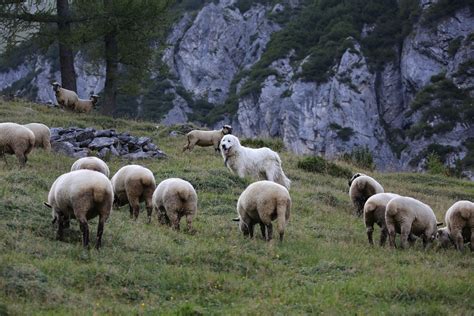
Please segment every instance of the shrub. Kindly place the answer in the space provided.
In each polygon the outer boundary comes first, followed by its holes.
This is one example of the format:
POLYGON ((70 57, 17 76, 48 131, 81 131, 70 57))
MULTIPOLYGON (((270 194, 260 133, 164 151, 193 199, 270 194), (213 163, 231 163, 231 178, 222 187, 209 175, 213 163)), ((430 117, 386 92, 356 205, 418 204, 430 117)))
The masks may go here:
POLYGON ((240 143, 244 146, 255 148, 267 147, 275 151, 279 152, 285 150, 285 146, 282 140, 277 138, 257 138, 253 139, 242 139, 240 143))
POLYGON ((431 174, 447 174, 447 170, 446 168, 440 159, 440 157, 434 152, 430 152, 426 158, 426 170, 431 174))
POLYGON ((301 169, 306 171, 311 172, 326 174, 336 177, 345 178, 351 178, 352 174, 351 170, 347 169, 348 168, 341 167, 331 162, 326 161, 324 158, 317 156, 307 157, 302 159, 297 163, 297 167, 301 169))
POLYGON ((343 160, 344 160, 364 169, 373 170, 375 169, 375 163, 374 163, 372 154, 368 147, 366 146, 367 147, 359 148, 355 148, 351 153, 347 153, 343 155, 343 160))

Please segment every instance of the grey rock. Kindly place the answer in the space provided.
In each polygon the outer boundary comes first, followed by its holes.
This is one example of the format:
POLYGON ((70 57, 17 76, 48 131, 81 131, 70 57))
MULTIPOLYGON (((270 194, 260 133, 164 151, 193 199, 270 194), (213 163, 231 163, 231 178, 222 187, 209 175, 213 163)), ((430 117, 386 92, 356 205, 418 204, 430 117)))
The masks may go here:
POLYGON ((77 151, 72 154, 73 157, 78 158, 83 158, 88 156, 89 155, 89 151, 87 150, 79 150, 81 151, 77 151))
POLYGON ((109 146, 111 147, 109 148, 112 155, 115 156, 120 156, 120 154, 118 150, 113 146, 109 146))
POLYGON ((115 130, 97 130, 94 134, 95 137, 109 137, 116 136, 116 134, 115 130))
POLYGON ((111 152, 110 148, 106 147, 102 147, 104 148, 100 149, 97 155, 99 158, 103 159, 108 156, 111 152))
POLYGON ((141 147, 147 144, 147 143, 151 142, 151 138, 147 137, 139 137, 136 142, 136 145, 141 147))
POLYGON ((71 143, 67 142, 53 142, 51 145, 52 150, 55 152, 57 152, 68 156, 72 156, 75 154, 75 150, 73 145, 71 143))
POLYGON ((81 142, 94 138, 95 134, 93 129, 86 129, 82 130, 76 131, 75 138, 77 142, 81 142))
POLYGON ((88 146, 89 148, 94 150, 99 149, 101 149, 105 147, 108 147, 115 144, 118 140, 114 138, 104 137, 96 137, 88 146))

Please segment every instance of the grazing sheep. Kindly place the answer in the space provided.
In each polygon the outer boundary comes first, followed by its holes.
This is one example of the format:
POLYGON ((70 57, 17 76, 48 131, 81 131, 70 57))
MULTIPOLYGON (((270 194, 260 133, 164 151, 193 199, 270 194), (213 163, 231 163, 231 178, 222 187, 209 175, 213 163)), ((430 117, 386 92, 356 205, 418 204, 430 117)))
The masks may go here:
POLYGON ((380 241, 380 246, 383 246, 385 244, 388 234, 385 221, 385 214, 386 206, 390 200, 396 197, 399 197, 399 195, 390 193, 379 193, 370 197, 366 202, 364 206, 364 220, 367 231, 367 235, 369 243, 373 246, 373 240, 374 222, 381 228, 380 241))
POLYGON ((153 194, 153 208, 157 211, 159 223, 170 225, 175 229, 179 230, 181 217, 186 216, 187 228, 189 232, 194 232, 192 225, 192 220, 197 212, 197 195, 195 190, 189 182, 178 178, 170 178, 160 182, 153 194))
POLYGON ((195 145, 202 146, 202 147, 213 146, 216 152, 219 151, 219 145, 222 138, 226 135, 232 133, 232 127, 229 125, 225 125, 219 130, 208 131, 198 130, 192 130, 186 135, 188 143, 183 147, 183 152, 187 150, 192 151, 195 145))
POLYGON ((83 113, 89 113, 95 105, 97 102, 99 98, 99 96, 95 95, 91 95, 90 98, 90 100, 78 99, 73 108, 74 112, 83 113))
POLYGON ((140 206, 140 202, 145 201, 149 223, 151 221, 152 207, 152 196, 156 187, 155 179, 153 173, 147 168, 137 165, 128 165, 123 167, 113 176, 111 180, 115 196, 114 205, 119 207, 129 203, 130 217, 136 219, 138 218, 140 206))
POLYGON ((61 87, 61 85, 57 82, 53 82, 52 85, 55 92, 56 98, 58 103, 60 107, 70 110, 74 110, 74 107, 76 103, 77 103, 79 99, 77 93, 71 90, 66 89, 61 87))
POLYGON ((291 203, 291 199, 288 190, 283 186, 274 182, 268 181, 258 181, 249 185, 240 196, 237 203, 237 210, 239 217, 233 220, 239 221, 239 226, 244 235, 253 238, 254 226, 257 222, 260 226, 263 237, 269 242, 272 238, 272 221, 277 219, 277 230, 280 237, 280 241, 283 241, 284 231, 290 217, 291 203))
POLYGON ((83 157, 85 158, 81 158, 74 162, 71 168, 71 171, 83 169, 87 169, 92 170, 103 173, 106 177, 109 177, 110 173, 109 169, 106 163, 102 160, 96 157, 83 157))
POLYGON ((286 176, 282 169, 281 160, 278 154, 270 149, 265 147, 256 149, 242 146, 238 138, 232 135, 225 135, 221 141, 221 152, 224 159, 224 163, 232 172, 237 174, 239 177, 252 176, 261 176, 267 180, 275 182, 282 185, 288 189, 290 188, 291 182, 286 176))
POLYGON ((396 197, 389 201, 386 207, 386 212, 385 216, 386 224, 389 236, 390 245, 395 248, 395 233, 400 231, 401 237, 401 247, 406 248, 409 235, 412 234, 419 237, 422 237, 424 248, 427 248, 430 243, 435 239, 437 230, 437 223, 435 215, 431 208, 427 205, 413 198, 401 196, 400 197, 396 197))
POLYGON ((0 123, 0 156, 3 156, 6 164, 7 162, 5 154, 15 154, 19 162, 22 167, 26 165, 27 160, 27 156, 31 151, 34 147, 35 143, 35 136, 33 132, 29 129, 21 125, 15 123, 11 123, 0 123))
POLYGON ((52 208, 53 224, 58 221, 57 239, 63 240, 63 231, 70 218, 78 219, 83 237, 83 246, 87 248, 89 244, 89 232, 88 221, 98 215, 99 219, 96 244, 96 248, 100 249, 104 225, 111 212, 113 200, 113 191, 111 183, 108 178, 101 173, 89 170, 76 170, 62 175, 56 179, 49 192, 48 201, 45 205, 52 208))
POLYGON ((376 180, 371 177, 361 173, 355 173, 348 183, 350 188, 349 193, 351 199, 353 203, 356 208, 356 212, 357 216, 361 215, 363 211, 364 205, 368 198, 375 194, 384 192, 383 188, 376 180))
POLYGON ((28 124, 22 125, 24 126, 31 130, 35 136, 35 147, 40 148, 38 147, 43 147, 48 153, 51 149, 51 145, 50 141, 51 133, 49 127, 43 124, 39 123, 30 123, 28 124))
POLYGON ((464 250, 464 243, 470 242, 470 250, 474 252, 474 203, 467 201, 458 201, 451 206, 446 213, 445 220, 446 227, 439 229, 437 235, 442 247, 446 248, 452 244, 461 252, 464 250))

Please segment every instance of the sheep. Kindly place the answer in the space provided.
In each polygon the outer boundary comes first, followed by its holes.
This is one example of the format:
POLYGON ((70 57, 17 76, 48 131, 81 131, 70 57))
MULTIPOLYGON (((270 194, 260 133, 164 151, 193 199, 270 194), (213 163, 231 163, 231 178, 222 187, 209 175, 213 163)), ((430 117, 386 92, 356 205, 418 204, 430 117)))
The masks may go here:
POLYGON ((373 227, 375 222, 381 228, 380 241, 380 246, 383 246, 385 244, 388 234, 385 221, 385 212, 387 203, 392 199, 400 196, 392 193, 379 193, 370 197, 366 202, 364 206, 364 220, 367 232, 369 244, 373 245, 373 237, 372 237, 374 229, 373 227))
POLYGON ((87 169, 92 170, 103 173, 106 177, 109 177, 110 173, 109 169, 106 163, 102 160, 96 157, 83 157, 85 158, 81 158, 74 162, 71 168, 71 171, 83 169, 87 169))
POLYGON ((268 180, 264 180, 255 182, 249 185, 240 196, 237 203, 238 218, 233 221, 239 221, 239 227, 244 235, 253 238, 254 226, 257 222, 260 226, 263 238, 269 241, 272 239, 272 220, 277 220, 277 228, 280 238, 280 242, 283 242, 284 231, 290 217, 291 203, 291 199, 288 191, 284 186, 268 180))
POLYGON ((185 216, 186 218, 188 232, 193 233, 192 221, 197 212, 197 195, 195 190, 189 182, 178 178, 169 178, 159 183, 153 195, 153 209, 158 213, 158 219, 160 223, 169 225, 173 227, 173 229, 179 230, 181 217, 185 216))
POLYGON ((73 110, 75 105, 78 101, 79 99, 77 93, 71 90, 66 89, 61 87, 61 85, 57 82, 53 82, 52 85, 55 92, 56 98, 58 103, 60 107, 70 110, 73 110))
POLYGON ((432 209, 427 205, 413 198, 401 196, 400 197, 396 197, 389 201, 386 207, 385 219, 391 247, 395 247, 395 233, 398 232, 401 234, 401 247, 406 248, 410 233, 415 236, 422 237, 424 249, 426 249, 436 237, 437 227, 437 223, 435 215, 432 209))
POLYGON ((35 143, 35 136, 33 132, 29 129, 21 125, 14 123, 8 122, 6 123, 0 123, 0 156, 4 156, 3 157, 7 165, 5 154, 15 154, 19 162, 21 167, 25 166, 28 159, 27 156, 31 151, 34 147, 35 143))
POLYGON ((458 201, 451 206, 446 213, 445 220, 446 227, 439 229, 438 232, 437 237, 442 247, 446 248, 452 243, 459 251, 463 252, 464 248, 464 242, 470 242, 470 250, 474 252, 474 203, 467 201, 458 201))
POLYGON ((90 96, 90 100, 78 99, 76 103, 74 104, 73 109, 74 112, 83 113, 89 113, 95 105, 97 102, 99 98, 99 96, 94 94, 90 96))
POLYGON ((148 218, 148 224, 151 220, 152 208, 152 196, 156 187, 155 179, 153 173, 148 169, 139 165, 127 165, 118 170, 111 180, 115 196, 114 204, 117 208, 128 203, 129 205, 130 217, 136 219, 138 218, 140 206, 140 202, 145 201, 148 218))
POLYGON ((58 177, 51 187, 48 196, 48 202, 43 203, 48 207, 52 209, 53 224, 58 221, 57 240, 63 240, 63 231, 70 218, 78 219, 82 235, 83 246, 88 249, 89 243, 89 232, 88 221, 98 215, 99 219, 97 234, 96 245, 97 250, 101 247, 104 225, 110 215, 113 201, 113 189, 111 183, 107 177, 99 172, 88 170, 76 170, 62 175, 58 177))
POLYGON ((356 208, 356 212, 357 216, 361 215, 363 211, 364 205, 368 198, 375 194, 384 192, 383 188, 376 180, 371 177, 361 173, 356 173, 348 182, 349 188, 350 186, 349 193, 350 197, 353 203, 356 208))
POLYGON ((220 142, 224 135, 232 134, 232 127, 229 125, 225 125, 219 130, 208 131, 198 130, 192 130, 186 135, 187 139, 187 144, 183 148, 183 152, 187 150, 192 151, 195 145, 202 146, 202 147, 213 146, 216 152, 220 152, 219 146, 220 142))
POLYGON ((24 126, 31 130, 35 136, 35 147, 39 148, 40 147, 44 148, 48 153, 51 149, 51 145, 50 141, 51 133, 49 127, 43 124, 39 123, 31 123, 23 125, 24 126))

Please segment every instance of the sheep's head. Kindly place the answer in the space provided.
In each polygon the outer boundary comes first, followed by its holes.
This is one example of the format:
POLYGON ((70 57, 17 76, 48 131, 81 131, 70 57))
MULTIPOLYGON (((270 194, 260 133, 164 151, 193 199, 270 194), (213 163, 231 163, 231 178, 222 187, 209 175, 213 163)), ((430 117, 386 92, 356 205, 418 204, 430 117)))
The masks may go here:
POLYGON ((220 143, 221 151, 225 156, 228 156, 234 148, 236 148, 240 146, 240 142, 239 142, 238 138, 232 135, 225 135, 222 139, 220 143))
POLYGON ((90 96, 90 100, 91 100, 93 105, 95 105, 100 97, 97 95, 93 94, 90 96))
POLYGON ((245 236, 249 235, 250 233, 249 225, 239 217, 238 217, 231 220, 238 222, 239 222, 239 228, 240 230, 244 235, 245 236))
POLYGON ((59 90, 61 87, 61 85, 57 82, 56 81, 52 83, 53 89, 55 92, 59 91, 59 90))
POLYGON ((230 134, 232 134, 232 127, 229 125, 223 125, 222 129, 222 133, 225 135, 230 134))
POLYGON ((448 230, 447 227, 443 227, 445 228, 438 229, 436 236, 437 239, 441 246, 442 247, 444 248, 448 248, 450 245, 454 244, 452 240, 448 230))
POLYGON ((349 187, 350 187, 353 181, 357 178, 364 175, 365 174, 359 173, 355 173, 357 174, 354 174, 350 180, 348 182, 349 187))

